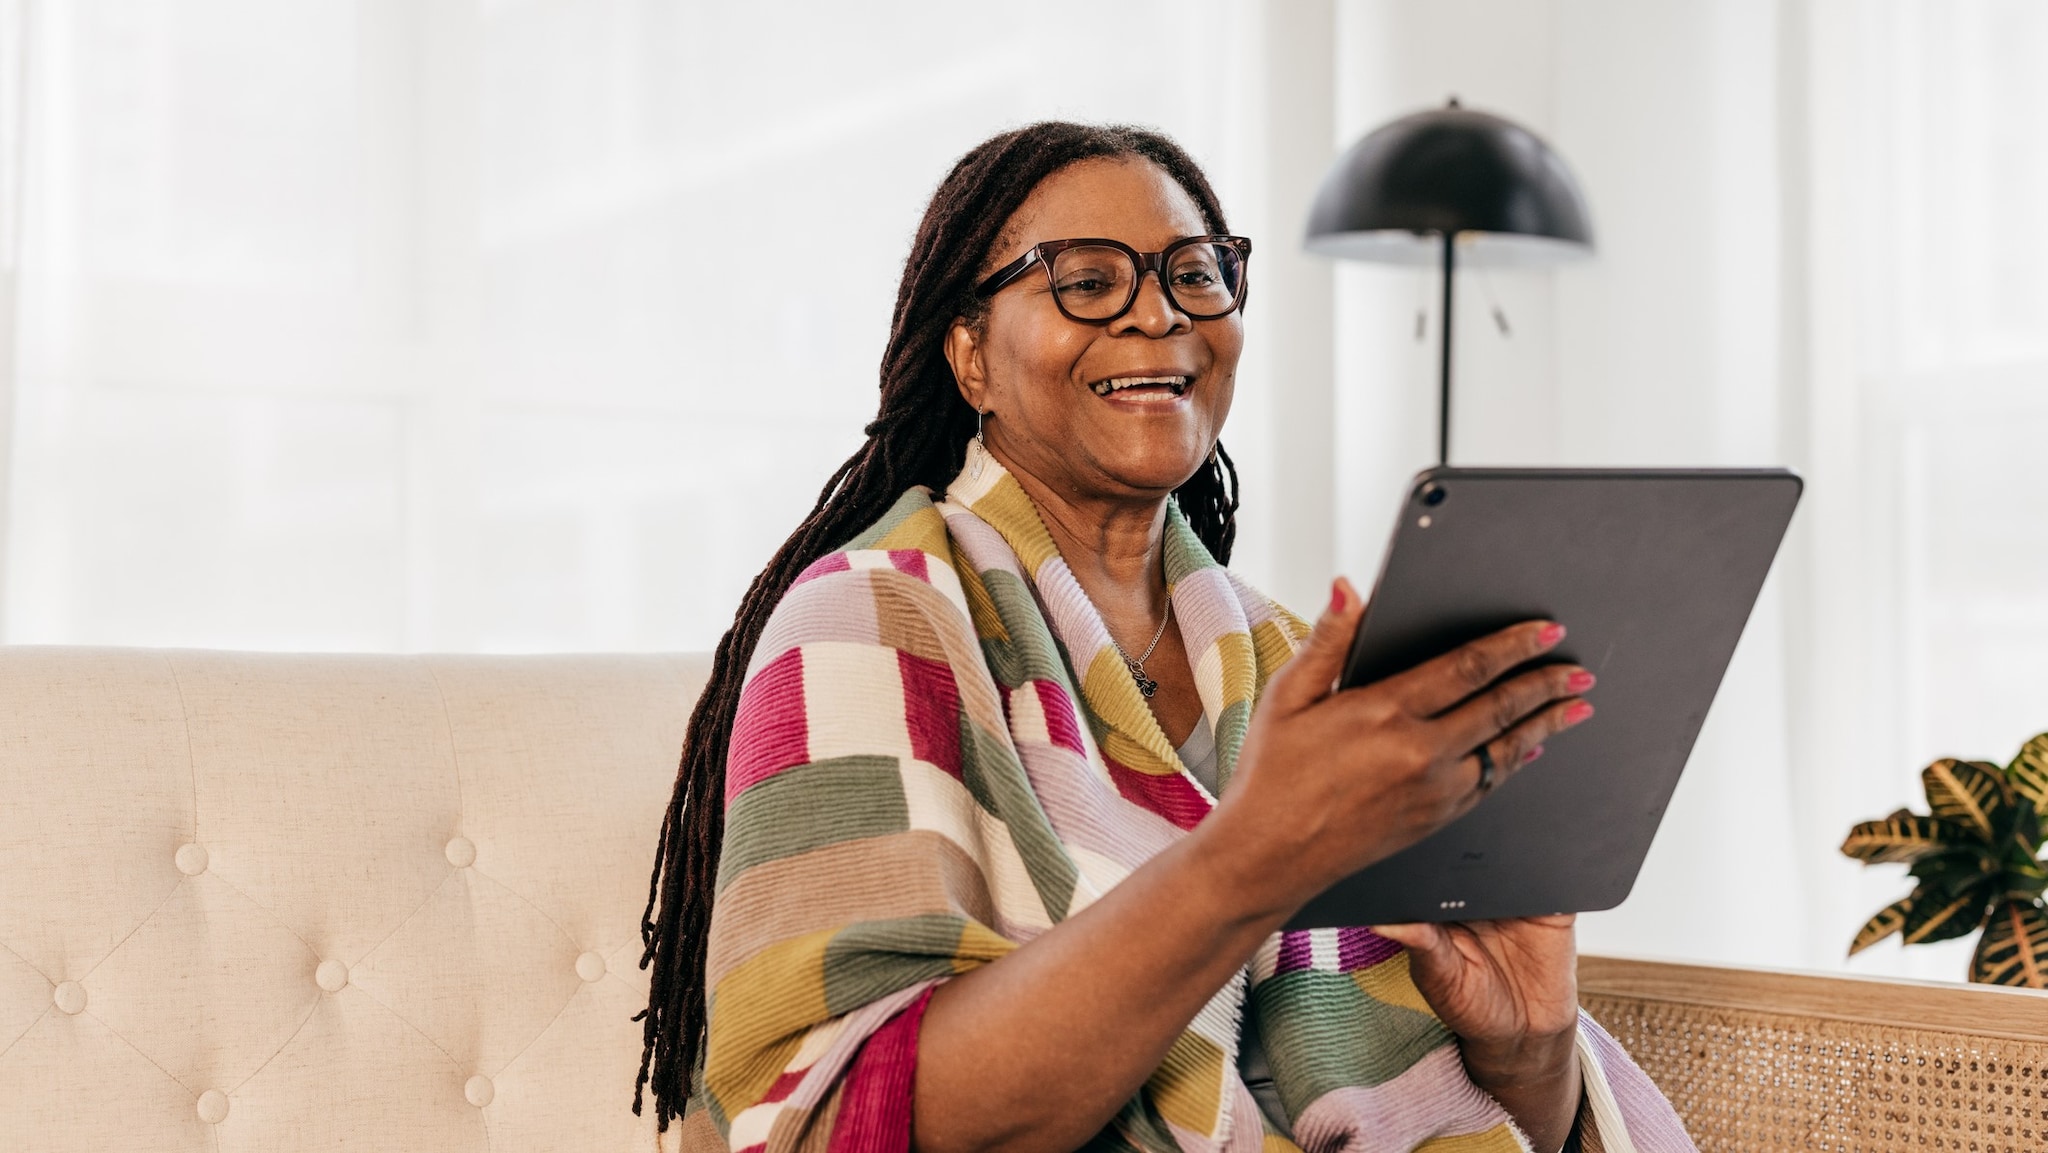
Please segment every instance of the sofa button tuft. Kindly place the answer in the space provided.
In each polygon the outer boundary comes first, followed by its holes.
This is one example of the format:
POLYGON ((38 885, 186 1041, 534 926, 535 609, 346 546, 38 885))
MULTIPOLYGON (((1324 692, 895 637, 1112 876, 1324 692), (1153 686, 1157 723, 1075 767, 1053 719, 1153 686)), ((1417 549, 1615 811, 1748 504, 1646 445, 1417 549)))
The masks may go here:
POLYGON ((457 868, 468 868, 474 863, 476 855, 476 847, 467 837, 457 836, 447 842, 445 849, 445 857, 451 865, 457 868))
POLYGON ((495 1090, 493 1082, 488 1078, 480 1074, 469 1078, 464 1087, 465 1096, 469 1103, 476 1107, 481 1108, 488 1106, 494 1098, 495 1090))
POLYGON ((87 994, 83 986, 77 981, 67 980, 56 985, 53 996, 54 1005, 61 1011, 70 1015, 82 1013, 87 1004, 87 994))
POLYGON ((330 993, 338 992, 348 984, 349 972, 348 967, 338 960, 329 959, 321 962, 316 968, 315 977, 316 982, 321 989, 330 993))
POLYGON ((208 869, 210 862, 210 854, 204 846, 196 843, 187 843, 177 848, 174 859, 177 869, 186 876, 198 876, 208 869))
POLYGON ((575 972, 585 983, 597 981, 605 975, 607 968, 605 959, 599 954, 593 951, 587 951, 578 956, 575 963, 575 972))
POLYGON ((200 1095, 197 1102, 197 1113, 202 1121, 209 1124, 219 1124, 226 1118, 229 1112, 230 1102, 228 1096, 218 1089, 208 1089, 200 1095))

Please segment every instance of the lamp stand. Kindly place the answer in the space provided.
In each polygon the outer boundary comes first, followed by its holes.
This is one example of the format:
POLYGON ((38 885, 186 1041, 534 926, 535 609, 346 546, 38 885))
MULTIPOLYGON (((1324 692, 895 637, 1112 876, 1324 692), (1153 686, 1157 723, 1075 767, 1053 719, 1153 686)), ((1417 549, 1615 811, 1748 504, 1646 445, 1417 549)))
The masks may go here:
POLYGON ((1439 456, 1439 464, 1447 465, 1451 440, 1452 401, 1451 394, 1452 339, 1453 329, 1453 282, 1455 267, 1455 231, 1446 230, 1442 235, 1442 299, 1441 322, 1439 456))

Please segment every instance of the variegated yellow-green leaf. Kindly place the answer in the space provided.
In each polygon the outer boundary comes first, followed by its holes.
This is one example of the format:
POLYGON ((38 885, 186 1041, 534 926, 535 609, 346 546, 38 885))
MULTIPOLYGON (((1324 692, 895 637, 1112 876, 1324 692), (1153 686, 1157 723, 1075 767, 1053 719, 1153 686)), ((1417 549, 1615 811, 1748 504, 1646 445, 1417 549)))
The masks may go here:
POLYGON ((2031 801, 2037 812, 2048 811, 2048 732, 2034 737, 2025 744, 2008 767, 2007 774, 2017 793, 2031 801))
POLYGON ((2041 842, 2041 823, 2031 804, 2023 799, 2015 807, 2013 820, 2005 842, 1999 847, 2001 868, 2010 875, 2010 883, 2024 887, 2031 885, 2037 894, 2043 885, 2048 885, 2048 873, 2037 856, 2041 842))
POLYGON ((2014 793, 2002 770, 1996 766, 1944 757, 1922 771, 1923 784, 1933 815, 1971 828, 1986 842, 1994 839, 2009 806, 2013 803, 2014 793))
POLYGON ((2001 874, 2005 889, 2004 895, 2008 898, 2026 901, 2040 897, 2043 892, 2048 890, 2048 866, 2037 860, 2031 859, 2016 863, 2008 863, 2001 874))
POLYGON ((1908 896, 1882 909, 1857 932, 1849 948, 1851 956, 1899 931, 1903 926, 1907 915, 1913 905, 1913 898, 1908 896))
POLYGON ((1989 919, 1973 957, 1970 978, 1974 982, 2048 989, 2048 913, 2034 902, 2009 901, 2001 902, 1989 919))
POLYGON ((1906 813, 1878 821, 1861 822, 1853 827, 1841 847, 1841 853, 1867 863, 1910 863, 1930 854, 1964 846, 1969 843, 1969 834, 1965 829, 1937 818, 1906 813))
POLYGON ((1913 904, 1907 911, 1902 930, 1905 945, 1945 940, 1965 935, 1982 924, 1989 900, 1981 885, 1972 885, 1958 893, 1930 891, 1929 886, 1923 885, 1912 894, 1913 904))

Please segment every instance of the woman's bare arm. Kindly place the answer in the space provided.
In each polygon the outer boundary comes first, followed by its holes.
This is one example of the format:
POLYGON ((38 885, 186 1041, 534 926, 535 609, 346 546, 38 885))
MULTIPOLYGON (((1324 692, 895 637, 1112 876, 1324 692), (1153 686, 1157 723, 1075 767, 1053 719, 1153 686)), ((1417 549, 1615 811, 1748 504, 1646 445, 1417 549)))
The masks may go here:
POLYGON ((1010 956, 952 980, 937 990, 922 1021, 915 1099, 916 1146, 930 1153, 958 1149, 1061 1150, 1077 1148, 1102 1127, 1150 1076, 1195 1015, 1293 911, 1280 905, 1259 909, 1245 899, 1240 862, 1198 829, 1129 876, 1105 897, 1010 956))

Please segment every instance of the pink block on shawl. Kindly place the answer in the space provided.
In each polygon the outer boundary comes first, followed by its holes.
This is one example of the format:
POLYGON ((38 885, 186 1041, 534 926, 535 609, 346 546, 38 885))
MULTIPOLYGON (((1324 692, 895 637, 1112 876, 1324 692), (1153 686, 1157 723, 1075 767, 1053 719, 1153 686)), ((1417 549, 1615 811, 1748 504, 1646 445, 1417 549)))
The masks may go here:
POLYGON ((929 583, 930 579, 927 568, 926 555, 923 551, 916 549, 892 549, 887 552, 888 558, 892 566, 898 570, 929 583))
POLYGON ((850 571, 851 563, 848 555, 843 552, 835 552, 817 560, 803 570, 792 584, 793 587, 830 574, 850 571))
POLYGON ((1411 1149, 1432 1138, 1478 1134, 1511 1121, 1506 1111, 1465 1076, 1457 1047, 1446 1044, 1429 1052, 1403 1073, 1376 1086, 1339 1086, 1310 1102, 1294 1120, 1294 1138, 1304 1149, 1411 1149))
POLYGON ((783 1072, 764 1095, 761 1099, 761 1103, 773 1103, 785 1100, 799 1087, 808 1071, 807 1069, 783 1072))
POLYGON ((905 718, 913 756, 934 765, 957 779, 962 777, 960 738, 960 696, 952 673, 948 665, 899 650, 897 655, 902 684, 905 718))
POLYGON ((1182 774, 1144 774, 1105 756, 1112 780, 1126 799, 1166 819, 1182 829, 1192 829, 1208 814, 1211 805, 1182 774))
POLYGON ((725 797, 727 805, 750 786, 789 767, 808 762, 808 727, 804 704, 802 651, 799 647, 785 653, 759 669, 747 683, 737 707, 728 756, 725 797))
POLYGON ((1641 1151, 1696 1151, 1696 1146, 1667 1098, 1631 1058, 1623 1047, 1588 1014, 1581 1010, 1581 1031, 1600 1064, 1611 1092, 1625 1119, 1632 1144, 1641 1151))
POLYGON ((831 1153, 907 1153, 910 1147, 912 1104, 921 1020, 934 989, 929 989, 870 1036, 846 1075, 840 1109, 828 1147, 831 1153))
POLYGON ((1028 682, 1036 692, 1045 720, 1050 741, 1055 745, 1082 756, 1086 755, 1077 711, 1071 697, 1056 684, 1042 679, 1028 682))

